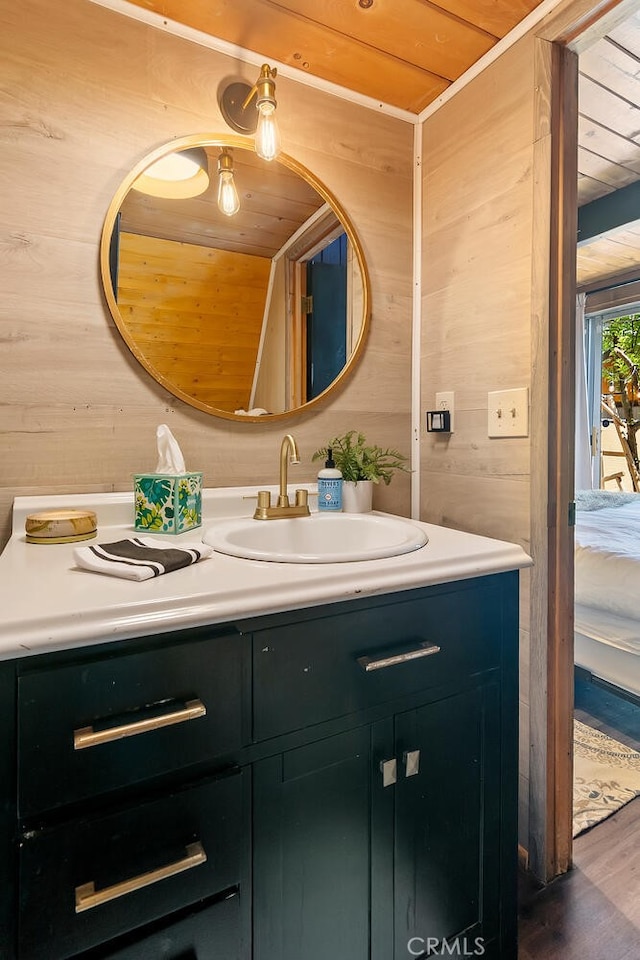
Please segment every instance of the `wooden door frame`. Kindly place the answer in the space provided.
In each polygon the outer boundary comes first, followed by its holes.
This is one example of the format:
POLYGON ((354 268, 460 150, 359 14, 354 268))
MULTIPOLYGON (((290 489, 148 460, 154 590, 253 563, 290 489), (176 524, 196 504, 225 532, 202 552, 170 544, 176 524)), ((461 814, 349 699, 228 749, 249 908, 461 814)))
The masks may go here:
POLYGON ((565 47, 554 45, 552 59, 551 142, 551 249, 549 323, 549 447, 548 471, 549 541, 548 602, 549 645, 547 663, 548 695, 548 748, 547 765, 551 770, 547 800, 547 815, 549 819, 549 866, 554 875, 566 871, 571 866, 572 846, 574 669, 574 539, 570 507, 574 498, 575 428, 575 318, 576 294, 577 180, 578 76, 577 56, 565 47))
POLYGON ((531 573, 531 631, 530 654, 530 718, 529 867, 544 882, 569 868, 571 860, 573 681, 573 537, 569 522, 569 503, 573 500, 575 339, 575 277, 577 210, 577 57, 562 45, 536 37, 534 63, 536 100, 533 158, 533 176, 537 196, 550 198, 550 203, 534 201, 532 279, 531 488, 531 537, 535 563, 531 573))
POLYGON ((574 495, 575 405, 575 334, 577 201, 578 52, 604 33, 606 17, 621 17, 636 0, 568 0, 537 31, 534 68, 536 97, 533 174, 538 197, 550 197, 550 204, 533 202, 531 453, 531 533, 536 561, 531 580, 531 676, 537 678, 530 690, 529 866, 534 874, 545 882, 571 868, 572 858, 574 663, 574 541, 571 511, 574 495))

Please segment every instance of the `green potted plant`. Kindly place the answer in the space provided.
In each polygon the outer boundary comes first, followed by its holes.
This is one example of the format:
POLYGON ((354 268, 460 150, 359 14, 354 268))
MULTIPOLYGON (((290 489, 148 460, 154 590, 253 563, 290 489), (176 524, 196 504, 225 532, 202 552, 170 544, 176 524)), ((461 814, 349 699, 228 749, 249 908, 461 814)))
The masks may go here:
POLYGON ((343 512, 365 512, 371 509, 373 484, 377 484, 382 480, 388 486, 395 471, 411 472, 407 462, 408 458, 396 450, 367 443, 365 435, 352 429, 342 436, 335 437, 313 454, 312 460, 326 460, 329 448, 336 467, 341 471, 343 479, 343 512))

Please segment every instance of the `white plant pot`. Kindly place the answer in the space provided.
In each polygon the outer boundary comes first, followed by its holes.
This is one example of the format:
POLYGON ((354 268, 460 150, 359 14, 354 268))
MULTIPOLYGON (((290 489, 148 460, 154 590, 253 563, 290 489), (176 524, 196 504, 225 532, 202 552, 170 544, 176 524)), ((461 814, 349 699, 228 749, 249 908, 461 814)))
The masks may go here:
POLYGON ((369 480, 355 481, 343 481, 342 496, 342 509, 344 513, 362 513, 371 512, 372 506, 373 482, 369 480))

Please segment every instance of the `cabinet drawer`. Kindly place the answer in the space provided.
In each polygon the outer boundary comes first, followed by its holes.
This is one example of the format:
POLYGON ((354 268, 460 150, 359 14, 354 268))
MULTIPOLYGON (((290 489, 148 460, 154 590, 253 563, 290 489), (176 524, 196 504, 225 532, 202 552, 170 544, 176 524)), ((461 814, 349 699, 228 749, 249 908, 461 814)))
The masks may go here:
POLYGON ((499 664, 502 628, 500 584, 495 581, 382 605, 373 605, 356 611, 258 631, 254 635, 254 739, 261 740, 358 711, 415 692, 459 680, 499 664))
POLYGON ((135 942, 101 955, 101 960, 241 960, 242 943, 240 913, 240 896, 236 894, 210 907, 191 912, 183 918, 135 942))
POLYGON ((20 957, 26 960, 62 960, 234 886, 246 887, 249 830, 247 773, 238 772, 142 805, 83 822, 65 825, 23 840, 19 856, 20 882, 19 923, 20 957))
POLYGON ((243 707, 246 702, 243 664, 244 638, 232 635, 158 648, 154 650, 109 657, 28 673, 18 678, 18 731, 19 813, 23 817, 136 782, 232 751, 243 744, 243 707))

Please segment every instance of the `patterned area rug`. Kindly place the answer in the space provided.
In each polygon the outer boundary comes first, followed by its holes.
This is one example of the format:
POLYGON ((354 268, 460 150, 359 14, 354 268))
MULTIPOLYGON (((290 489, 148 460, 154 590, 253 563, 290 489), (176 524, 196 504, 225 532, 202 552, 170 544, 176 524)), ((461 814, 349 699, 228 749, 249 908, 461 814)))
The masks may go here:
POLYGON ((640 753, 575 719, 574 724, 574 783, 573 806, 573 833, 574 837, 611 815, 640 794, 640 753))

